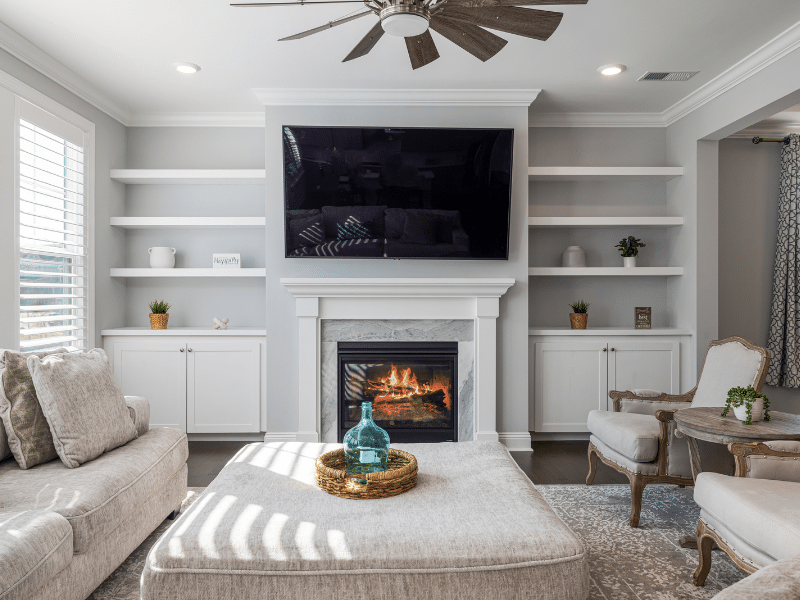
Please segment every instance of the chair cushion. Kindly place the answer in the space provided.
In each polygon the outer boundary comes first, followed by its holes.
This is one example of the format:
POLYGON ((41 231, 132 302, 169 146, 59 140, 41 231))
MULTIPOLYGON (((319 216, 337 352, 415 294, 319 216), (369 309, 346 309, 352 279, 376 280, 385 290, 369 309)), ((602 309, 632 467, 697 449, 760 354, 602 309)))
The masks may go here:
POLYGON ((590 431, 606 445, 633 461, 640 462, 651 462, 656 459, 658 452, 658 444, 660 429, 659 422, 654 416, 631 413, 619 413, 606 411, 594 410, 589 413, 587 426, 590 431))
POLYGON ((47 581, 70 564, 73 552, 72 529, 64 517, 49 511, 28 510, 15 513, 0 513, 0 598, 7 600, 28 598, 47 581))
POLYGON ((73 529, 74 553, 82 553, 88 550, 93 540, 111 531, 126 517, 152 495, 182 467, 189 455, 186 434, 172 428, 158 428, 150 431, 146 434, 75 469, 70 469, 57 460, 23 471, 12 460, 0 464, 0 486, 6 510, 20 510, 24 508, 48 509, 65 517, 73 529))
POLYGON ((726 476, 718 473, 704 472, 699 475, 695 483, 694 498, 698 505, 737 536, 755 548, 777 560, 800 554, 800 483, 726 476))
POLYGON ((699 382, 690 407, 723 407, 726 403, 728 391, 734 387, 745 387, 754 385, 762 359, 762 355, 758 351, 749 349, 737 340, 720 345, 711 346, 707 353, 699 382))

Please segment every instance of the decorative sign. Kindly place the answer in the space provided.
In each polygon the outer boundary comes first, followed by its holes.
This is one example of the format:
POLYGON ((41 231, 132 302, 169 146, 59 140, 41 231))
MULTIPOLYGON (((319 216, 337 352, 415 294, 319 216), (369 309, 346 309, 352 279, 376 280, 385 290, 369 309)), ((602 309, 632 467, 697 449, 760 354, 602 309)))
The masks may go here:
POLYGON ((636 307, 635 312, 636 318, 635 329, 651 329, 651 307, 636 307))
POLYGON ((240 253, 227 253, 225 254, 213 254, 213 268, 240 268, 241 264, 240 253))

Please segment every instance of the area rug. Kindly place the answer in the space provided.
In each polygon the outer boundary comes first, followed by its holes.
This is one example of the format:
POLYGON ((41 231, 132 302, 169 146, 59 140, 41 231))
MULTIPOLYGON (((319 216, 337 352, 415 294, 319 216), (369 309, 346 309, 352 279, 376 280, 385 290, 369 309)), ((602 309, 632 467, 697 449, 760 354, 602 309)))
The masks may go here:
MULTIPOLYGON (((704 588, 694 587, 691 577, 697 565, 697 551, 681 549, 677 540, 683 535, 694 532, 700 509, 692 502, 692 489, 681 489, 671 485, 651 485, 645 488, 640 527, 635 529, 627 526, 631 500, 629 487, 624 485, 539 485, 538 489, 558 514, 579 536, 588 550, 591 581, 590 600, 705 600, 744 577, 723 552, 713 551, 712 568, 704 588)), ((90 596, 90 600, 140 600, 140 578, 148 551, 173 522, 168 520, 158 527, 104 583, 90 596)), ((184 509, 194 501, 204 488, 191 488, 183 505, 184 509)))

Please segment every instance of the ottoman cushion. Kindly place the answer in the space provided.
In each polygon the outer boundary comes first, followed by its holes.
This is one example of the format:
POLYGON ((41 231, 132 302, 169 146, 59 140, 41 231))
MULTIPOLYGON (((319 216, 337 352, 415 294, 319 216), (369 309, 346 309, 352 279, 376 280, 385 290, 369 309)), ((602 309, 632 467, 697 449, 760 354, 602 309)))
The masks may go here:
POLYGON ((159 540, 149 554, 142 578, 142 600, 170 599, 265 598, 328 600, 335 597, 397 599, 509 599, 513 598, 584 599, 588 596, 588 572, 586 554, 579 539, 556 515, 500 443, 464 442, 458 443, 396 445, 416 456, 420 466, 417 487, 401 495, 381 500, 348 500, 329 495, 315 487, 315 457, 340 445, 301 443, 252 444, 242 449, 198 499, 159 540))

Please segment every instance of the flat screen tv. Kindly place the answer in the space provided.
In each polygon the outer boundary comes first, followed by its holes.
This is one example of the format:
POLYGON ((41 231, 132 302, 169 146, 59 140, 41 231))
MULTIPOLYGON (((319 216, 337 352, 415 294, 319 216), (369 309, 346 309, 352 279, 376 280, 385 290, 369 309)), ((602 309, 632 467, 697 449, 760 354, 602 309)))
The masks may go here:
POLYGON ((513 129, 452 129, 283 126, 286 257, 425 259, 508 259, 513 129))

